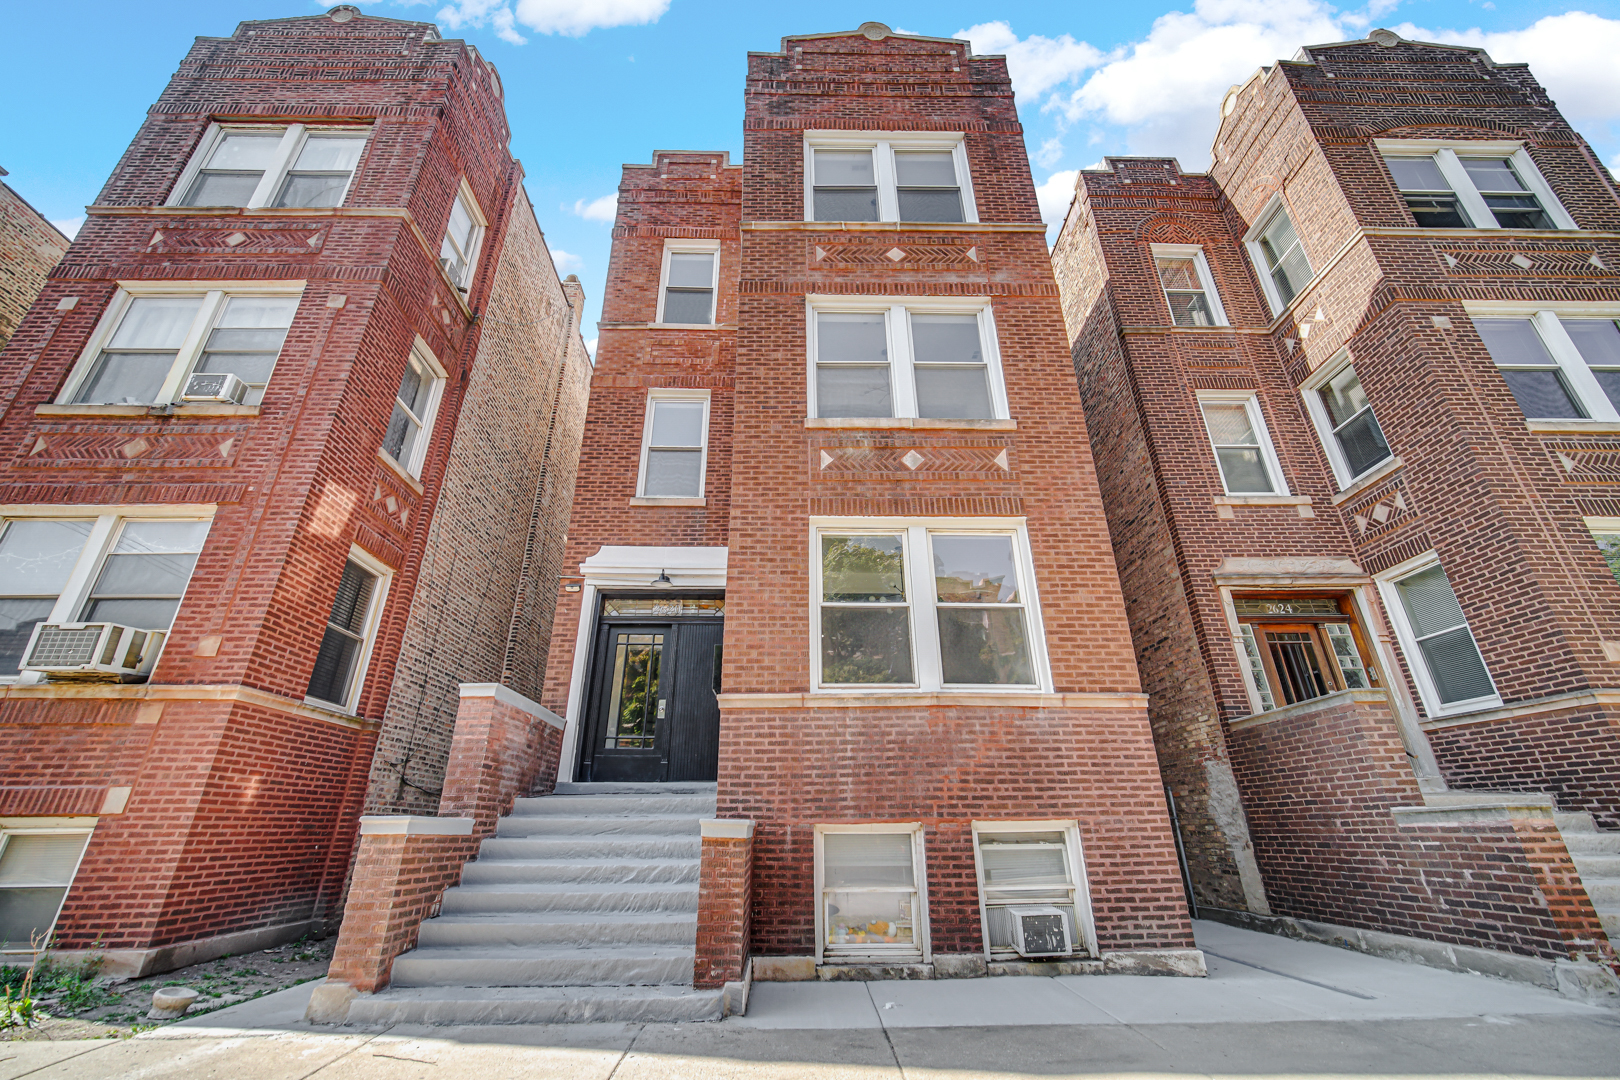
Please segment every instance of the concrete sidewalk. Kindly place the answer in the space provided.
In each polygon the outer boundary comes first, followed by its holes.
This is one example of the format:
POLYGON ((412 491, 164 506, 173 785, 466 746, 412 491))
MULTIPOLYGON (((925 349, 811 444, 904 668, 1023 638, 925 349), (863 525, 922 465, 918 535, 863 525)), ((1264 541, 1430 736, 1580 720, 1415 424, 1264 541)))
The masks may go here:
POLYGON ((468 1027, 314 1028, 301 1020, 312 983, 124 1041, 0 1044, 0 1079, 218 1077, 234 1080, 392 1080, 526 1077, 631 1080, 677 1077, 842 1078, 1248 1076, 1620 1076, 1620 1013, 1519 984, 1446 972, 1202 922, 1196 931, 1210 963, 1208 980, 1124 976, 990 979, 924 982, 755 984, 748 1015, 708 1024, 468 1027))

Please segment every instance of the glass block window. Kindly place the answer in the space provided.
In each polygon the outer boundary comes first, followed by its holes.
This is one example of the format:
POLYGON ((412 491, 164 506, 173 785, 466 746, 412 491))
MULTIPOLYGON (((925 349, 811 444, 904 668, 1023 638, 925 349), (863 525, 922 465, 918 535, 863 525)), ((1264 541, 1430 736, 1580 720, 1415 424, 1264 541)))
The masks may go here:
POLYGON ((925 897, 919 886, 923 879, 921 831, 914 826, 901 825, 888 832, 871 827, 861 831, 832 831, 820 826, 816 834, 819 919, 818 959, 885 959, 896 962, 919 961, 925 952, 927 929, 925 897))

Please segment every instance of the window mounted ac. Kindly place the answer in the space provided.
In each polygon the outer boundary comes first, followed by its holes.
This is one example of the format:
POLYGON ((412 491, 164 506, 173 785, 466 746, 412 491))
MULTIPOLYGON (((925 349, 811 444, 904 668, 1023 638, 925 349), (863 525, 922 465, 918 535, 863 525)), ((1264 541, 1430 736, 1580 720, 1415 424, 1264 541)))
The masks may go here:
POLYGON ((231 373, 200 372, 191 374, 182 393, 182 400, 190 402, 201 402, 242 404, 249 388, 239 377, 231 373))
POLYGON ((1073 951, 1068 912, 1064 909, 1053 905, 1032 905, 1028 906, 1010 906, 1006 909, 1012 920, 1013 945, 1019 954, 1026 957, 1069 956, 1073 951))
POLYGON ((45 673, 54 680, 75 679, 98 681, 142 682, 148 678, 167 633, 103 622, 55 623, 41 623, 33 631, 21 670, 45 673))
POLYGON ((439 260, 445 272, 449 277, 459 288, 463 273, 463 265, 459 259, 447 256, 441 256, 439 260))

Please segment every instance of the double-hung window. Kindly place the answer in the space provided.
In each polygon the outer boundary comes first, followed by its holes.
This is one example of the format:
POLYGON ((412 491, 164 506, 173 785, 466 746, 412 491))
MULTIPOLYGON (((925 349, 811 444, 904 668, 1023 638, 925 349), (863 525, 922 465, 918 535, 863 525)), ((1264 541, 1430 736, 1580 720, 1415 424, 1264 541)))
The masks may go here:
POLYGON ((1097 945, 1077 821, 976 821, 972 823, 983 937, 987 960, 1015 959, 1022 940, 1025 955, 1055 956, 1067 953, 1097 956, 1097 945), (1033 934, 1019 933, 1023 929, 1045 930, 1038 942, 1033 934))
POLYGON ((320 644, 307 692, 307 700, 351 712, 356 706, 371 646, 379 622, 388 579, 387 568, 355 547, 344 565, 320 644))
POLYGON ((1441 565, 1432 554, 1406 564, 1378 578, 1379 587, 1428 714, 1432 717, 1496 706, 1501 701, 1456 596, 1441 565))
POLYGON ((1323 375, 1313 377, 1303 389, 1307 406, 1341 489, 1385 462, 1393 456, 1353 365, 1346 364, 1334 370, 1330 365, 1323 375))
POLYGON ((823 418, 887 418, 988 419, 1008 416, 993 319, 988 302, 965 302, 932 298, 854 298, 826 296, 809 298, 810 415, 823 418))
POLYGON ((1262 219, 1260 225, 1250 232, 1245 241, 1253 261, 1260 270, 1260 280, 1274 313, 1280 314, 1312 279, 1314 272, 1287 209, 1279 199, 1262 219))
POLYGON ((1251 392, 1201 391, 1198 396, 1206 431, 1211 442, 1224 490, 1229 495, 1270 495, 1285 496, 1289 493, 1261 412, 1257 396, 1251 392))
POLYGON ((16 677, 35 627, 41 623, 110 622, 146 630, 168 630, 190 581, 210 522, 189 509, 167 514, 157 507, 126 515, 112 514, 72 516, 71 507, 9 508, 0 523, 0 678, 16 677))
POLYGON ((1417 226, 1429 228, 1526 229, 1573 229, 1577 227, 1522 145, 1510 142, 1423 140, 1381 140, 1377 143, 1391 176, 1417 226))
POLYGON ((1530 311, 1484 305, 1473 310, 1473 324, 1527 420, 1581 419, 1620 423, 1620 328, 1613 317, 1591 317, 1548 310, 1530 311))
POLYGON ((384 454, 413 477, 420 477, 431 437, 433 424, 446 380, 446 373, 423 340, 419 338, 409 355, 384 436, 382 448, 384 454))
POLYGON ((1185 327, 1211 327, 1228 325, 1205 254, 1201 247, 1193 245, 1166 245, 1156 244, 1151 246, 1156 271, 1171 314, 1173 325, 1185 327))
POLYGON ((484 233, 488 225, 469 186, 463 181, 454 201, 444 237, 441 243, 440 262, 446 274, 458 289, 465 293, 471 286, 484 233))
POLYGON ((0 830, 0 952, 34 952, 47 948, 53 928, 91 835, 88 829, 22 828, 0 830))
POLYGON ((806 133, 806 220, 834 222, 880 222, 957 223, 977 221, 965 148, 959 133, 888 133, 813 131, 806 133))
POLYGON ((927 962, 931 959, 928 930, 926 861, 922 829, 919 823, 886 823, 865 825, 816 825, 814 833, 814 884, 816 892, 817 961, 884 960, 892 963, 927 962))
POLYGON ((981 520, 925 525, 858 518, 849 525, 828 524, 815 530, 816 684, 823 688, 918 689, 1039 688, 1047 683, 1039 620, 1022 526, 988 528, 981 520))
POLYGON ((253 283, 210 288, 188 287, 182 283, 123 281, 58 399, 59 404, 166 405, 181 399, 194 373, 233 374, 246 386, 240 404, 251 406, 261 403, 298 306, 303 282, 253 283))
POLYGON ((655 389, 649 390, 637 495, 646 499, 702 499, 704 492, 709 402, 709 391, 655 389))
POLYGON ((332 128, 296 124, 285 126, 211 126, 176 187, 169 205, 259 208, 325 208, 342 206, 370 132, 369 128, 332 128))
POLYGON ((717 292, 719 264, 719 242, 690 241, 670 242, 665 245, 655 321, 661 324, 696 326, 714 325, 716 321, 715 300, 717 292))

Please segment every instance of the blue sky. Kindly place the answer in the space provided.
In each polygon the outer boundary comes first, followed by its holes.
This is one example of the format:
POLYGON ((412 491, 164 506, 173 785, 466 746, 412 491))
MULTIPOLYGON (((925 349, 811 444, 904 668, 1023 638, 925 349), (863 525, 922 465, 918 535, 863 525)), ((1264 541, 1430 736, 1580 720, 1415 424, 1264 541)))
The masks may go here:
MULTIPOLYGON (((1218 104, 1226 87, 1302 45, 1360 37, 1377 25, 1411 37, 1483 45, 1498 61, 1528 61, 1564 112, 1612 167, 1620 160, 1620 0, 1562 3, 1537 0, 1371 0, 1336 7, 1319 0, 1160 0, 1153 4, 831 0, 808 14, 773 5, 651 0, 367 0, 358 4, 368 14, 436 21, 446 37, 466 37, 502 70, 516 156, 526 167, 527 187, 559 263, 582 277, 589 299, 586 328, 597 319, 610 242, 611 203, 622 162, 647 162, 654 149, 727 149, 739 161, 745 52, 776 50, 784 34, 849 29, 871 19, 917 34, 971 37, 976 52, 1008 54, 1044 211, 1055 220, 1067 205, 1075 171, 1112 154, 1172 154, 1189 170, 1205 168, 1218 104)), ((13 6, 1 50, 14 107, 0 114, 0 160, 11 186, 71 233, 195 35, 228 36, 240 20, 318 13, 330 5, 292 0, 148 0, 139 4, 64 2, 13 6)))

